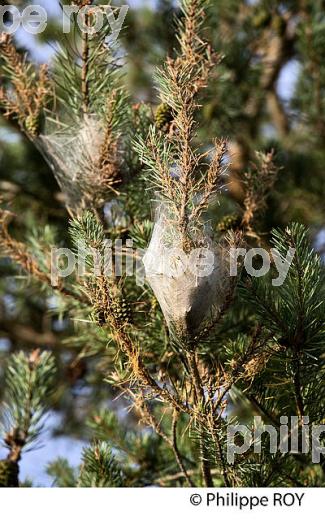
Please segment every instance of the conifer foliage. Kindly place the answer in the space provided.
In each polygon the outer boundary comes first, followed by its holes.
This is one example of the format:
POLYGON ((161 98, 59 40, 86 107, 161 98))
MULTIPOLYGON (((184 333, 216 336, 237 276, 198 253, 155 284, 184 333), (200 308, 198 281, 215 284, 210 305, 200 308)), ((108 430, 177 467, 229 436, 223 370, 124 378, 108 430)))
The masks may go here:
MULTIPOLYGON (((62 194, 45 228, 39 229, 37 212, 24 221, 13 199, 5 195, 1 201, 0 249, 12 283, 5 287, 25 296, 25 304, 34 309, 45 306, 44 321, 51 319, 59 332, 32 334, 33 349, 24 335, 21 350, 8 357, 2 405, 2 440, 10 453, 0 463, 0 486, 22 486, 18 466, 25 449, 36 449, 49 409, 61 411, 63 429, 87 442, 77 468, 61 457, 49 463, 46 469, 55 486, 70 487, 175 486, 324 486, 325 462, 313 463, 311 453, 272 452, 264 436, 260 452, 255 452, 253 443, 231 463, 228 456, 228 429, 241 423, 252 433, 256 414, 280 434, 281 416, 297 417, 300 427, 307 416, 310 426, 324 423, 325 277, 321 256, 313 249, 313 236, 303 223, 288 222, 273 229, 272 206, 276 206, 285 174, 281 151, 255 138, 252 121, 260 119, 262 93, 266 91, 283 133, 289 132, 273 89, 276 65, 270 67, 266 51, 238 100, 224 94, 231 76, 232 90, 240 80, 233 71, 239 36, 230 37, 228 24, 234 14, 223 1, 217 2, 223 26, 219 28, 230 48, 217 53, 209 42, 209 33, 216 23, 208 0, 182 0, 180 10, 176 10, 175 48, 156 71, 153 79, 157 95, 155 103, 133 103, 123 71, 130 74, 123 52, 128 46, 127 27, 119 45, 110 43, 108 24, 93 36, 80 32, 75 17, 72 40, 62 40, 51 68, 31 64, 7 34, 0 37, 2 81, 0 93, 0 111, 9 124, 23 132, 48 165, 47 176, 54 174, 62 194), (177 280, 159 270, 166 251, 178 263, 177 247, 188 255, 203 247, 214 253, 213 273, 200 279, 187 272, 177 280), (269 273, 261 278, 249 275, 238 258, 235 276, 228 276, 233 248, 276 248, 269 273), (53 248, 67 247, 83 262, 64 277, 53 277, 53 248), (279 262, 286 266, 288 248, 295 252, 282 285, 273 284, 279 262), (231 162, 234 139, 227 141, 229 120, 234 127, 240 165, 231 162), (256 79, 256 96, 252 102, 247 91, 256 79), (140 267, 133 268, 142 250, 147 249, 140 267), (211 87, 216 84, 216 99, 211 101, 211 87), (139 283, 138 274, 146 274, 145 283, 139 283)), ((269 32, 281 59, 291 49, 292 37, 289 15, 296 14, 295 2, 283 14, 277 4, 271 14, 261 1, 258 7, 231 1, 245 31, 240 32, 266 45, 269 32)), ((300 13, 302 26, 315 14, 300 13)), ((245 55, 237 55, 245 76, 245 55)), ((311 53, 316 42, 312 37, 308 48, 311 53)), ((93 2, 73 2, 81 8, 93 2)))

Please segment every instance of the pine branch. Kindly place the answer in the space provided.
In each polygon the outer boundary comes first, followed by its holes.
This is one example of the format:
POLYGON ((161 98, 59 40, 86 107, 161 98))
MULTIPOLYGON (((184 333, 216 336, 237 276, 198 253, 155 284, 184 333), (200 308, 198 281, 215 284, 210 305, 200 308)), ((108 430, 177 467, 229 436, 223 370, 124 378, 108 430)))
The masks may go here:
POLYGON ((194 484, 188 473, 188 472, 185 467, 183 462, 182 457, 178 448, 177 441, 177 429, 178 413, 174 411, 173 413, 172 428, 172 446, 175 457, 178 464, 182 472, 189 487, 194 487, 194 484))
POLYGON ((35 257, 29 251, 25 244, 14 239, 10 234, 8 230, 8 225, 13 216, 12 213, 4 210, 0 210, 0 222, 1 226, 0 235, 1 240, 0 247, 1 255, 9 257, 13 262, 18 264, 22 269, 37 280, 42 283, 63 295, 63 296, 72 298, 83 304, 89 303, 78 293, 66 287, 59 281, 56 287, 53 287, 51 277, 49 273, 44 271, 39 265, 35 257))
POLYGON ((49 476, 54 477, 54 485, 58 487, 76 487, 76 479, 75 470, 69 464, 68 460, 60 457, 59 458, 47 465, 46 471, 49 476))
POLYGON ((265 209, 266 205, 266 199, 274 184, 278 173, 278 169, 274 162, 274 154, 273 151, 266 154, 260 153, 256 153, 256 164, 253 164, 251 170, 245 174, 245 186, 244 213, 242 219, 241 226, 245 229, 248 234, 254 234, 252 226, 253 219, 257 214, 265 209))
POLYGON ((122 470, 112 453, 108 444, 104 442, 93 443, 91 447, 85 449, 83 453, 83 461, 78 481, 78 487, 123 487, 125 478, 122 470))
POLYGON ((207 3, 200 0, 185 0, 182 5, 184 13, 184 19, 179 28, 179 50, 175 59, 168 58, 165 67, 156 74, 159 93, 162 103, 171 108, 173 132, 167 137, 153 126, 149 132, 147 142, 140 138, 134 145, 143 162, 150 170, 152 185, 168 203, 186 245, 190 228, 195 226, 200 216, 207 206, 212 196, 220 187, 220 180, 225 171, 223 160, 226 152, 226 141, 215 141, 210 165, 206 158, 207 154, 199 152, 193 143, 196 133, 195 112, 198 107, 197 95, 206 86, 210 73, 219 60, 218 56, 213 54, 208 44, 201 39, 200 33, 205 16, 204 9, 207 3))
MULTIPOLYGON (((100 272, 88 282, 86 288, 98 315, 102 317, 101 322, 101 326, 108 326, 110 330, 111 336, 117 345, 127 356, 132 375, 138 383, 151 390, 163 400, 169 403, 174 408, 180 412, 189 412, 188 406, 181 401, 179 397, 168 390, 166 386, 160 387, 148 371, 144 364, 138 344, 133 339, 127 330, 128 325, 125 321, 121 323, 119 318, 116 314, 116 299, 118 294, 120 294, 120 289, 113 277, 108 277, 104 272, 104 267, 100 258, 98 267, 100 272)), ((86 259, 89 255, 91 265, 93 265, 93 254, 88 254, 92 248, 97 249, 99 253, 103 253, 104 249, 104 240, 105 234, 102 226, 90 212, 86 212, 83 217, 74 220, 72 224, 71 235, 76 245, 82 241, 86 247, 86 259)))
MULTIPOLYGON (((195 353, 189 350, 187 356, 191 374, 192 382, 194 390, 194 403, 199 413, 204 410, 205 404, 205 400, 204 389, 199 371, 198 370, 195 353)), ((199 438, 200 444, 202 476, 207 487, 213 487, 213 479, 212 479, 210 466, 206 451, 204 438, 205 430, 203 424, 199 424, 199 438)))
POLYGON ((244 292, 244 297, 255 304, 255 313, 264 320, 264 324, 278 343, 277 351, 279 358, 283 357, 286 361, 281 370, 277 369, 283 380, 283 394, 288 391, 291 398, 287 397, 287 406, 291 401, 293 395, 296 403, 296 413, 300 418, 307 413, 311 417, 319 417, 320 411, 314 396, 322 394, 321 381, 324 371, 321 346, 324 340, 324 271, 319 257, 310 247, 306 231, 302 225, 293 224, 284 231, 273 231, 273 244, 284 262, 289 247, 296 251, 286 278, 281 286, 275 288, 271 286, 271 281, 251 280, 244 292))
POLYGON ((22 352, 11 356, 7 369, 6 378, 5 409, 2 421, 2 426, 4 430, 4 441, 9 450, 8 460, 18 464, 21 457, 22 450, 28 445, 34 442, 40 434, 42 427, 41 421, 47 409, 49 397, 54 389, 55 365, 53 356, 48 352, 41 353, 39 349, 33 351, 28 357, 22 352))
POLYGON ((137 407, 139 408, 143 421, 151 427, 165 442, 172 450, 176 461, 182 473, 182 475, 189 486, 190 487, 194 487, 193 483, 189 477, 186 469, 183 462, 182 457, 178 448, 177 443, 177 421, 178 413, 174 408, 173 414, 172 427, 172 431, 171 438, 164 432, 161 425, 157 420, 146 401, 142 393, 141 397, 136 398, 131 391, 129 392, 132 397, 135 401, 137 407))
POLYGON ((9 35, 5 33, 0 33, 0 48, 4 77, 8 79, 12 86, 12 91, 1 86, 0 93, 0 106, 3 110, 6 118, 12 118, 17 119, 22 130, 32 139, 39 135, 41 128, 41 119, 44 109, 48 102, 49 97, 53 95, 47 67, 46 65, 42 65, 37 73, 33 66, 17 51, 9 35))

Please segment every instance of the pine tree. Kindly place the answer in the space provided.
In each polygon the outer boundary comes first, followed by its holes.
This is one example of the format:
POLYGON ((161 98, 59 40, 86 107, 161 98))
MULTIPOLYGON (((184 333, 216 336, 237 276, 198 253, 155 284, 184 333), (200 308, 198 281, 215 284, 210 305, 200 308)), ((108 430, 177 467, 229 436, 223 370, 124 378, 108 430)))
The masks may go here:
POLYGON ((324 422, 324 266, 314 243, 324 222, 324 114, 322 97, 324 66, 319 60, 324 44, 325 28, 321 2, 258 2, 251 5, 241 1, 183 0, 180 10, 167 1, 159 2, 158 11, 168 15, 166 25, 151 11, 130 12, 129 24, 115 46, 110 45, 108 24, 92 38, 81 32, 74 19, 74 34, 62 39, 52 67, 34 65, 6 34, 0 37, 2 78, 0 101, 6 132, 21 131, 24 140, 7 144, 0 164, 4 174, 1 219, 1 285, 4 296, 1 311, 1 329, 10 340, 12 349, 24 350, 9 358, 4 397, 3 440, 9 451, 8 458, 0 461, 0 485, 19 486, 19 462, 27 445, 34 446, 41 433, 42 417, 50 406, 63 413, 63 430, 89 442, 77 469, 61 457, 46 468, 55 485, 64 487, 177 486, 323 486, 325 463, 313 464, 310 453, 271 453, 264 437, 260 454, 251 448, 231 465, 227 459, 227 430, 239 422, 252 430, 255 414, 280 431, 281 416, 297 416, 300 426, 308 415, 310 426, 324 422), (163 260, 163 250, 179 246, 188 254, 204 246, 217 256, 216 278, 211 278, 212 291, 196 286, 188 274, 176 284, 150 270, 148 257, 144 259, 148 283, 139 286, 134 276, 126 276, 126 259, 117 277, 109 270, 119 264, 121 252, 135 260, 126 240, 133 240, 133 248, 146 249, 155 260, 163 260), (254 279, 238 264, 238 277, 226 277, 232 247, 275 247, 283 263, 289 247, 296 251, 282 286, 272 285, 276 273, 274 261, 269 276, 254 279), (52 281, 53 247, 68 247, 84 258, 84 270, 52 281), (280 99, 277 83, 282 70, 295 57, 300 63, 297 85, 288 107, 280 99), (84 405, 78 409, 78 386, 84 382, 90 390, 84 405), (143 23, 151 27, 145 38, 154 43, 150 56, 141 40, 143 23), (122 239, 122 251, 115 248, 107 260, 107 240, 122 239), (25 161, 33 171, 35 162, 43 166, 28 178, 20 173, 25 161), (133 65, 160 61, 155 74, 148 68, 133 65), (5 305, 9 295, 14 302, 14 321, 5 305), (145 90, 145 103, 133 98, 145 90), (125 419, 118 411, 123 407, 129 411, 125 419), (177 20, 171 33, 170 16, 177 20), (130 56, 120 58, 126 48, 130 56))

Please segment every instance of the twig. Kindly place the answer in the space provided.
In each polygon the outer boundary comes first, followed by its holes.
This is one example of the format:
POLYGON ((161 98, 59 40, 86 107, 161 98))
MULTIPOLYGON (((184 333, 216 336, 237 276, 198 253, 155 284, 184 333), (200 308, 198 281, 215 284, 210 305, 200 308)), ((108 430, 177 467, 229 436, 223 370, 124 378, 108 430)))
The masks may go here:
MULTIPOLYGON (((83 30, 82 33, 82 56, 81 79, 82 101, 82 107, 84 114, 87 114, 89 110, 89 84, 88 80, 89 68, 89 36, 87 31, 83 30)), ((85 15, 85 24, 88 28, 89 24, 89 15, 88 11, 85 15)))
POLYGON ((139 406, 142 417, 154 430, 171 448, 174 454, 177 463, 181 471, 180 475, 184 477, 189 487, 195 487, 188 475, 177 446, 176 433, 178 413, 174 410, 173 414, 172 431, 172 438, 170 439, 160 426, 145 400, 142 395, 142 399, 137 399, 136 403, 139 406))
MULTIPOLYGON (((177 480, 182 477, 183 477, 183 472, 181 472, 171 475, 167 475, 163 477, 156 480, 156 483, 160 485, 164 485, 164 484, 172 481, 177 480)), ((195 476, 197 473, 197 469, 192 469, 194 470, 188 470, 187 472, 189 476, 195 476)), ((220 471, 217 469, 212 469, 211 471, 212 475, 219 476, 220 476, 220 471)))
MULTIPOLYGON (((194 397, 195 403, 198 407, 203 406, 205 401, 203 384, 202 383, 198 369, 195 357, 195 353, 191 350, 189 350, 188 354, 188 359, 192 380, 194 387, 194 397)), ((206 453, 206 448, 204 442, 204 428, 200 420, 199 426, 200 448, 201 454, 202 474, 206 487, 213 487, 213 479, 212 479, 209 461, 207 460, 206 453)))
POLYGON ((213 408, 211 408, 210 416, 210 420, 212 421, 211 427, 210 429, 212 437, 216 445, 220 460, 222 469, 222 473, 226 487, 231 487, 231 484, 228 476, 227 465, 222 451, 222 447, 220 441, 220 440, 215 430, 217 426, 213 412, 213 408))
POLYGON ((187 483, 190 487, 195 487, 193 482, 190 478, 183 463, 180 452, 179 452, 177 444, 177 427, 178 413, 174 411, 173 413, 172 428, 172 445, 174 454, 178 464, 180 468, 183 473, 187 483))

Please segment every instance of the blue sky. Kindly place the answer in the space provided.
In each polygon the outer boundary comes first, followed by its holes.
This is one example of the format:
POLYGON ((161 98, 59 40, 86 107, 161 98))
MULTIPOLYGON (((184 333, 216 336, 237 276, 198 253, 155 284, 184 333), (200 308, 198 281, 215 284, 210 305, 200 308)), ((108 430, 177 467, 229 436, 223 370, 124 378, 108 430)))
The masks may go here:
MULTIPOLYGON (((24 451, 22 457, 20 464, 20 481, 24 481, 31 478, 34 487, 47 487, 51 486, 53 482, 53 478, 47 475, 46 470, 48 463, 52 462, 59 457, 68 459, 72 466, 79 466, 81 459, 82 451, 86 444, 79 440, 64 436, 53 436, 53 432, 60 424, 61 418, 60 414, 50 412, 45 419, 46 426, 40 437, 36 448, 30 451, 24 451)), ((5 458, 8 452, 4 447, 0 447, 0 459, 5 458)))

